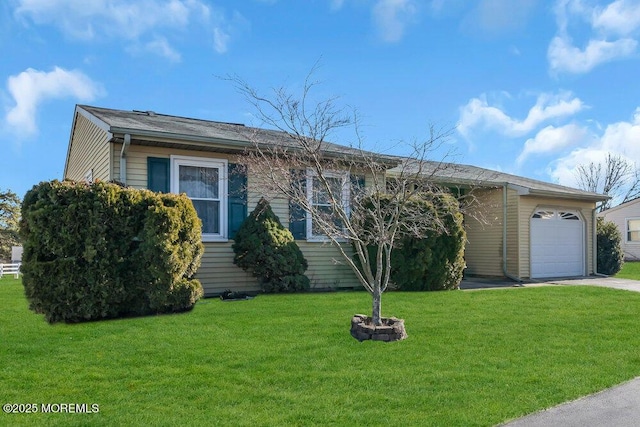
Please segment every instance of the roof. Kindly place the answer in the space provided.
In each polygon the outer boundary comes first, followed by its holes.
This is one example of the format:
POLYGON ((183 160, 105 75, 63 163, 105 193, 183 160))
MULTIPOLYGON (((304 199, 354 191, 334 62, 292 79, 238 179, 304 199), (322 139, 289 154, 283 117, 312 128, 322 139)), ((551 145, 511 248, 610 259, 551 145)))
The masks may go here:
MULTIPOLYGON (((76 109, 83 110, 92 115, 100 121, 104 130, 114 135, 130 134, 132 138, 171 138, 193 143, 209 144, 218 147, 222 146, 235 151, 243 151, 252 146, 253 142, 257 140, 264 145, 285 148, 298 148, 290 134, 282 131, 251 127, 241 124, 221 122, 191 118, 162 114, 151 111, 127 111, 84 105, 77 105, 76 109)), ((388 161, 391 157, 323 141, 323 152, 334 157, 339 156, 353 156, 365 154, 369 154, 377 156, 388 161)))
MULTIPOLYGON (((156 113, 151 111, 126 111, 83 105, 77 105, 76 109, 92 116, 103 129, 114 136, 128 134, 134 138, 168 138, 216 148, 224 147, 234 151, 243 151, 251 146, 255 140, 268 146, 295 148, 295 144, 290 135, 285 132, 245 126, 246 125, 182 117, 156 113)), ((323 142, 323 152, 334 157, 372 155, 393 166, 404 162, 405 166, 416 167, 420 164, 424 169, 424 174, 437 182, 454 185, 496 187, 507 185, 517 189, 522 194, 570 198, 593 201, 607 200, 608 196, 550 183, 473 166, 429 161, 420 163, 415 160, 401 157, 381 155, 329 142, 323 142)))
MULTIPOLYGON (((559 197, 593 201, 607 200, 609 196, 533 179, 474 166, 452 163, 428 161, 419 162, 415 160, 404 158, 405 166, 413 168, 422 167, 423 174, 442 184, 457 185, 471 187, 501 187, 507 185, 519 191, 520 195, 534 195, 548 197, 559 197)), ((394 169, 389 170, 393 174, 394 169)))
MULTIPOLYGON (((620 204, 614 207, 610 208, 598 213, 598 216, 602 216, 603 217, 608 215, 609 214, 619 210, 630 209, 640 202, 640 197, 639 197, 620 204)), ((640 207, 638 211, 640 214, 640 207)))

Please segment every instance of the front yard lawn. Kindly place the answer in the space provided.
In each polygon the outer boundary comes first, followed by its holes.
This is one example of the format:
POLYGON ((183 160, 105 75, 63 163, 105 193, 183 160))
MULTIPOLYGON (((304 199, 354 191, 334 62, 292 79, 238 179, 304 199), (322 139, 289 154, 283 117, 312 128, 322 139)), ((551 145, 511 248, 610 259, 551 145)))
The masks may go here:
POLYGON ((349 335, 349 320, 354 313, 369 313, 370 296, 363 292, 272 295, 239 302, 202 300, 191 313, 75 324, 48 325, 41 316, 29 312, 19 281, 0 279, 0 403, 47 404, 75 403, 100 405, 98 414, 66 413, 0 414, 0 425, 224 425, 243 426, 328 425, 409 426, 490 426, 605 388, 640 375, 640 337, 637 320, 640 316, 640 294, 593 287, 551 287, 422 293, 388 293, 383 296, 383 314, 405 318, 409 339, 397 343, 358 342, 349 335))
POLYGON ((640 280, 640 262, 635 261, 633 262, 625 262, 620 272, 615 275, 615 277, 620 278, 636 280, 640 280))

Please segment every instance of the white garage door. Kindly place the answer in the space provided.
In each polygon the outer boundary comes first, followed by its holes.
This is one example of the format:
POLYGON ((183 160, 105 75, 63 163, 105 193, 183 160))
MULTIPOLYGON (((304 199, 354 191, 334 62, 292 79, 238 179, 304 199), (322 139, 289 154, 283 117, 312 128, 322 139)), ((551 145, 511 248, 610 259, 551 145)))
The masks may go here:
POLYGON ((538 210, 531 216, 531 278, 538 278, 580 276, 584 275, 584 225, 582 220, 576 212, 557 210, 538 210))

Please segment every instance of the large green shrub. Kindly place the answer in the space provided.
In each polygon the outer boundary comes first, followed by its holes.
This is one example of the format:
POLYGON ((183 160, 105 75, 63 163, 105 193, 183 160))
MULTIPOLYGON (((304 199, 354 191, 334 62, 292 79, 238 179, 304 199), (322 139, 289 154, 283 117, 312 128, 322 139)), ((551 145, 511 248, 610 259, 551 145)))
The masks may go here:
POLYGON ((200 264, 203 248, 201 241, 201 225, 191 201, 185 195, 158 194, 145 190, 138 190, 100 182, 92 184, 51 181, 34 186, 24 198, 20 231, 24 246, 22 263, 23 281, 30 308, 38 313, 43 313, 49 322, 63 321, 72 322, 124 316, 185 311, 191 309, 203 293, 201 285, 193 277, 200 264))
POLYGON ((404 236, 400 240, 398 248, 393 251, 391 259, 392 269, 392 280, 400 290, 446 290, 458 288, 463 276, 463 272, 466 267, 464 256, 466 234, 463 224, 463 217, 456 199, 451 194, 443 193, 441 194, 421 194, 425 208, 431 211, 438 224, 425 233, 421 238, 410 236, 404 236))
MULTIPOLYGON (((421 237, 416 237, 409 230, 414 229, 414 225, 408 219, 401 219, 399 234, 391 254, 391 281, 397 289, 411 291, 424 291, 458 289, 466 266, 464 258, 466 235, 463 224, 463 217, 456 199, 449 193, 420 193, 410 199, 405 208, 422 215, 412 215, 422 222, 418 227, 424 231, 421 237)), ((382 200, 383 210, 393 201, 390 196, 378 195, 382 200)), ((377 247, 373 245, 368 248, 372 259, 377 247)), ((366 201, 362 204, 371 208, 373 204, 366 201)))
POLYGON ((624 254, 621 246, 622 236, 616 225, 612 222, 606 221, 602 218, 597 218, 597 272, 607 275, 614 275, 620 271, 624 262, 624 254))
POLYGON ((233 247, 235 253, 234 263, 245 270, 249 270, 259 281, 264 292, 291 292, 309 288, 309 279, 303 274, 307 268, 307 262, 289 230, 282 226, 278 218, 273 212, 268 201, 263 198, 257 203, 256 207, 244 221, 235 235, 233 247))

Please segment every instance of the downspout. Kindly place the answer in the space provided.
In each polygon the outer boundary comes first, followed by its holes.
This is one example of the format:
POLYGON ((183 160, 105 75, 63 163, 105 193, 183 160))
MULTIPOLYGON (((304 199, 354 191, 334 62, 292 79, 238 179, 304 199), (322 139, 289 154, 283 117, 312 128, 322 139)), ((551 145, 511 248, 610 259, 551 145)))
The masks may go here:
POLYGON ((123 185, 127 186, 127 169, 126 152, 131 141, 131 134, 124 134, 124 140, 121 151, 120 156, 120 181, 123 185))
POLYGON ((518 282, 522 282, 521 278, 513 275, 508 272, 507 259, 507 207, 508 199, 507 195, 508 191, 508 183, 505 182, 503 185, 503 249, 502 253, 503 265, 503 275, 510 279, 518 282))

